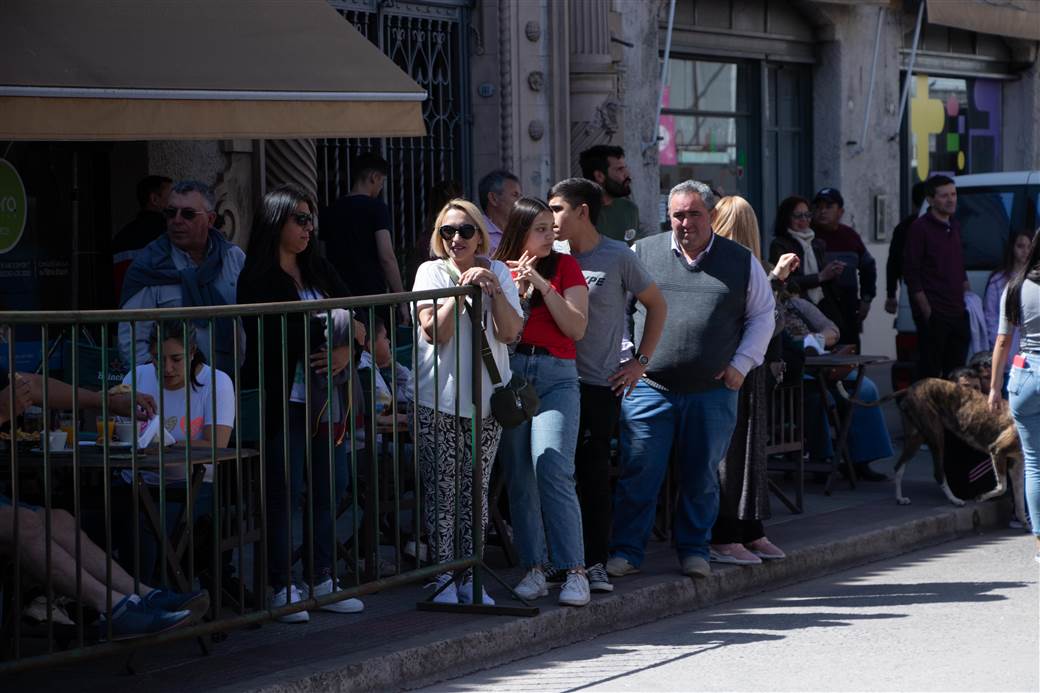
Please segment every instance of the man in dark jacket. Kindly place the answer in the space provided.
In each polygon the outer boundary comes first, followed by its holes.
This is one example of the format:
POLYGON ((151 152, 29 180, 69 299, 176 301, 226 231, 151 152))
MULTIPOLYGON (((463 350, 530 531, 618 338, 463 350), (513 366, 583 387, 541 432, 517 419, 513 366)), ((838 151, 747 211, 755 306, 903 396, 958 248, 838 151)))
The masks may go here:
POLYGON ((898 293, 899 283, 903 276, 903 258, 907 232, 911 224, 918 218, 921 207, 925 200, 927 192, 927 183, 921 180, 912 187, 912 207, 909 214, 894 228, 891 240, 889 254, 886 266, 886 295, 885 310, 891 314, 896 314, 898 309, 898 293))
POLYGON ((959 223, 956 217, 957 197, 955 182, 947 176, 935 175, 928 180, 927 199, 930 209, 910 225, 905 243, 903 270, 918 335, 919 360, 917 378, 938 377, 965 363, 971 335, 964 295, 969 288, 964 262, 959 223))
POLYGON ((854 229, 840 222, 844 212, 842 194, 835 188, 828 187, 820 190, 813 199, 813 211, 814 215, 812 227, 817 237, 825 243, 827 252, 825 257, 826 261, 839 260, 845 264, 845 271, 836 281, 842 321, 839 325, 843 343, 854 344, 859 349, 862 324, 869 312, 871 302, 876 294, 877 269, 875 261, 854 229))

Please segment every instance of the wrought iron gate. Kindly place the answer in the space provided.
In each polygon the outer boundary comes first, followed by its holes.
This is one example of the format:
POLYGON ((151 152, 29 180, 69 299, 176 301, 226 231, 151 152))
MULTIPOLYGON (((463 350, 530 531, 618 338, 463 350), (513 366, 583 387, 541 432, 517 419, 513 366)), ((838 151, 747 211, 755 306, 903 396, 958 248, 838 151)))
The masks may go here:
POLYGON ((468 95, 469 65, 467 28, 469 24, 469 0, 404 1, 400 0, 329 0, 331 5, 426 90, 429 96, 422 109, 428 136, 373 139, 325 139, 318 142, 318 192, 321 204, 327 204, 349 191, 349 161, 357 152, 369 149, 381 151, 391 166, 384 193, 394 222, 394 241, 399 257, 406 257, 419 239, 424 239, 428 233, 428 201, 431 188, 442 181, 458 181, 465 190, 471 187, 470 114, 468 95))

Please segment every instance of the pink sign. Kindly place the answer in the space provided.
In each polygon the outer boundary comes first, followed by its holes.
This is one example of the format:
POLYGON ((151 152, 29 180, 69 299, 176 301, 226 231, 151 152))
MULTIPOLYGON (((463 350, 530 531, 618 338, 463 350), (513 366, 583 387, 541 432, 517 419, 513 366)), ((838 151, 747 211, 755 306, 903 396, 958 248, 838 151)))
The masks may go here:
MULTIPOLYGON (((675 121, 674 116, 668 115, 662 115, 660 119, 658 136, 659 160, 659 165, 677 165, 677 155, 675 141, 675 121)), ((669 103, 669 86, 664 86, 662 102, 664 107, 668 107, 669 103)))

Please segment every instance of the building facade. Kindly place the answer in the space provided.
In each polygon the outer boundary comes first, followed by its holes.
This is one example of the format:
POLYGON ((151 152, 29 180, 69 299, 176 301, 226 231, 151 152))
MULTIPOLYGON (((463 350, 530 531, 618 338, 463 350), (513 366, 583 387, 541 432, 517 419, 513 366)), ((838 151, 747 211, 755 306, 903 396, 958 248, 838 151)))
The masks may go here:
MULTIPOLYGON (((758 213, 767 245, 777 202, 790 194, 809 196, 821 186, 839 187, 846 201, 844 221, 856 228, 882 268, 891 229, 909 207, 909 187, 931 174, 1040 168, 1040 81, 1037 64, 1037 22, 1000 23, 1002 10, 986 2, 922 3, 917 0, 338 0, 329 1, 342 17, 389 56, 430 94, 423 111, 428 136, 413 138, 127 143, 52 146, 44 153, 60 165, 40 167, 40 146, 16 145, 10 158, 32 160, 30 177, 43 178, 76 154, 80 178, 57 174, 63 187, 77 191, 80 238, 68 259, 80 288, 102 280, 106 237, 136 213, 132 186, 146 173, 196 178, 216 185, 223 228, 235 242, 246 244, 255 200, 269 186, 290 181, 307 187, 325 204, 348 190, 350 156, 361 149, 379 149, 392 165, 385 196, 393 212, 395 244, 403 262, 412 263, 420 238, 428 236, 434 190, 454 181, 474 199, 477 179, 499 167, 518 174, 525 192, 543 197, 554 181, 577 173, 578 154, 592 144, 611 143, 625 148, 643 235, 664 228, 667 189, 686 177, 704 180, 722 191, 746 196, 758 213), (941 8, 962 7, 959 17, 941 8)), ((866 351, 893 352, 891 318, 876 301, 862 339, 866 351)), ((109 306, 112 296, 84 292, 80 307, 109 306)), ((1040 2, 1018 2, 1040 18, 1040 2)))

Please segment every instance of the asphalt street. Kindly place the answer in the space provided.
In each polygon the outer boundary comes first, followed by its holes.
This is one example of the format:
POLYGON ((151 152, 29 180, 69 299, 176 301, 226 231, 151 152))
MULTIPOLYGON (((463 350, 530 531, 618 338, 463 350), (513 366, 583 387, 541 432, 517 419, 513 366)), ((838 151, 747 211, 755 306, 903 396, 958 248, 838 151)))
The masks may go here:
POLYGON ((637 691, 695 690, 700 691, 1037 691, 1040 687, 1040 646, 1038 642, 1038 564, 1033 560, 1032 539, 1021 531, 1003 530, 964 539, 632 629, 625 630, 430 687, 431 691, 637 691))

